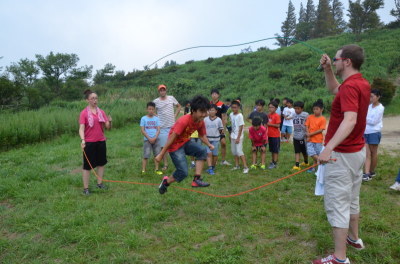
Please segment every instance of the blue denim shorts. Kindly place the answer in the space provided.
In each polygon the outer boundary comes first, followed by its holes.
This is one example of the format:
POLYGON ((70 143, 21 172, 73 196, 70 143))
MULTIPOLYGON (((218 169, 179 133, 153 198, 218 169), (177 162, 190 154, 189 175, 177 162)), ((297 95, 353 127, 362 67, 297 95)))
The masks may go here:
POLYGON ((307 150, 308 156, 313 156, 318 155, 320 154, 322 150, 322 145, 323 147, 322 143, 319 143, 307 142, 307 150))
POLYGON ((281 131, 281 133, 285 133, 292 134, 293 130, 293 128, 294 127, 290 126, 283 125, 281 131))
POLYGON ((169 153, 172 161, 176 168, 175 172, 173 173, 173 177, 179 182, 186 178, 188 175, 188 166, 186 156, 193 156, 197 160, 207 160, 207 153, 206 146, 200 145, 191 141, 187 141, 182 147, 175 151, 169 153))
POLYGON ((212 153, 213 156, 218 156, 219 144, 221 142, 217 141, 210 141, 210 145, 211 143, 214 147, 215 148, 211 151, 207 146, 207 153, 212 153))
POLYGON ((372 144, 376 145, 380 144, 381 136, 381 132, 375 132, 377 133, 365 134, 364 135, 364 139, 365 137, 366 144, 372 144))

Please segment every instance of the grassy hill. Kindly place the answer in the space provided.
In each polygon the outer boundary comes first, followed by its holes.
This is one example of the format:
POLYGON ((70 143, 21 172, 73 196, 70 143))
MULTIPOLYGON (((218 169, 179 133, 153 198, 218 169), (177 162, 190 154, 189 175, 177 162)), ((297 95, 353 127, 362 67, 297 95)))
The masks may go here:
MULTIPOLYGON (((306 102, 306 111, 311 111, 311 105, 318 98, 324 99, 327 113, 330 109, 330 104, 333 98, 327 91, 325 87, 323 73, 316 71, 321 54, 300 43, 292 46, 275 50, 264 49, 256 52, 212 58, 202 61, 189 61, 182 65, 176 65, 161 69, 153 69, 145 71, 134 71, 122 76, 116 76, 110 81, 92 88, 100 94, 100 107, 113 115, 114 124, 116 128, 138 121, 144 113, 145 102, 153 99, 158 96, 156 86, 162 82, 169 87, 169 93, 175 96, 181 103, 197 94, 203 94, 208 96, 211 89, 216 88, 220 89, 223 99, 241 97, 246 109, 250 109, 255 99, 261 98, 267 101, 273 97, 288 97, 306 102)), ((63 134, 75 134, 78 128, 77 119, 79 113, 86 104, 82 101, 73 102, 55 101, 37 111, 28 111, 16 113, 0 113, 0 150, 6 150, 16 146, 50 139, 63 134)), ((371 83, 376 77, 395 79, 400 71, 400 29, 368 32, 362 35, 362 41, 357 43, 365 49, 366 55, 366 62, 362 69, 362 73, 371 83)), ((333 56, 338 48, 346 44, 354 43, 354 36, 350 34, 344 34, 339 36, 311 40, 306 43, 333 56)), ((386 113, 399 114, 400 97, 396 95, 392 103, 386 107, 386 113)))

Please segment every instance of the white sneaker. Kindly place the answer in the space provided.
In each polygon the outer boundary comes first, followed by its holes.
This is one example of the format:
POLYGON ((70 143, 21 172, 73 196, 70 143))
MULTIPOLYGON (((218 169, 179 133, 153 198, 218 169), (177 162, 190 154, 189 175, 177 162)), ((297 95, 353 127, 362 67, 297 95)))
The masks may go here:
POLYGON ((248 174, 249 170, 249 168, 244 168, 243 171, 244 174, 248 174))
POLYGON ((232 164, 225 160, 221 162, 221 165, 224 165, 231 166, 232 164))
POLYGON ((233 171, 234 170, 239 170, 241 168, 238 166, 234 166, 231 170, 233 171))
POLYGON ((391 187, 390 185, 390 189, 398 191, 400 191, 400 183, 396 181, 391 187))

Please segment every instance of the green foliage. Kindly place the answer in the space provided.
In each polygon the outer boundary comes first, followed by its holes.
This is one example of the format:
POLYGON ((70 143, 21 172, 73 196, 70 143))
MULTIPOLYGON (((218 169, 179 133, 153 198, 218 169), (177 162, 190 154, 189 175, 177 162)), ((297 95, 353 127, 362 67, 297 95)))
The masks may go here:
POLYGON ((284 73, 282 69, 271 69, 268 74, 269 78, 274 79, 279 79, 283 77, 284 75, 284 73))
POLYGON ((299 72, 295 74, 292 79, 292 83, 295 84, 299 85, 304 86, 310 87, 313 82, 312 78, 310 74, 306 72, 299 72))
POLYGON ((21 94, 21 90, 19 86, 15 84, 11 81, 5 76, 0 76, 0 105, 3 107, 9 107, 17 103, 22 96, 21 94))
MULTIPOLYGON (((334 15, 331 11, 331 8, 329 4, 329 0, 319 0, 318 8, 317 9, 316 14, 316 18, 315 27, 313 33, 313 37, 318 38, 332 35, 334 34, 335 26, 334 15)), ((335 10, 335 13, 337 13, 337 10, 335 10)))
POLYGON ((292 0, 289 0, 287 15, 286 19, 282 24, 281 29, 282 35, 276 34, 277 39, 277 43, 275 43, 281 47, 286 47, 294 44, 293 40, 292 39, 290 39, 295 37, 296 25, 296 21, 295 8, 291 1, 292 0))
POLYGON ((22 59, 17 63, 12 63, 10 66, 6 67, 7 71, 13 75, 14 81, 26 87, 31 86, 37 79, 38 73, 39 75, 39 70, 35 62, 28 59, 22 59))
POLYGON ((392 100, 394 96, 396 91, 396 87, 393 83, 392 81, 385 79, 380 78, 376 78, 375 80, 374 78, 372 85, 371 84, 371 89, 377 89, 381 91, 382 95, 381 100, 380 98, 381 103, 385 106, 389 104, 392 100))
POLYGON ((349 21, 348 26, 354 34, 358 35, 366 30, 379 28, 378 27, 382 25, 376 11, 384 6, 384 0, 364 0, 362 3, 361 0, 356 0, 354 3, 350 0, 349 3, 349 7, 348 11, 349 21))

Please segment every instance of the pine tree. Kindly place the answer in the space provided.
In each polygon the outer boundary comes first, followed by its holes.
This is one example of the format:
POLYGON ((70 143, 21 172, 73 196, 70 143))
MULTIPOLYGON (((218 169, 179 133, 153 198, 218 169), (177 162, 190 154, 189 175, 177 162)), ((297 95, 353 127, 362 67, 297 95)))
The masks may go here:
POLYGON ((346 23, 343 18, 343 5, 340 0, 333 0, 331 9, 334 22, 334 34, 339 34, 343 33, 346 28, 346 23))
POLYGON ((298 22, 298 23, 302 23, 305 22, 306 16, 305 10, 302 3, 300 3, 299 17, 298 22))
POLYGON ((314 31, 313 36, 317 38, 319 37, 323 37, 328 36, 334 34, 334 21, 332 12, 329 4, 330 0, 319 0, 319 2, 316 14, 316 19, 314 31))
POLYGON ((282 22, 281 32, 282 30, 282 36, 278 34, 275 34, 276 37, 278 37, 277 40, 279 42, 275 43, 281 47, 286 47, 291 45, 295 43, 294 42, 291 38, 295 38, 296 26, 296 20, 295 9, 291 1, 291 0, 289 2, 286 21, 282 22))
POLYGON ((376 10, 382 8, 384 4, 383 0, 365 0, 361 4, 361 0, 357 0, 353 2, 349 0, 349 6, 348 13, 349 19, 348 26, 354 34, 358 35, 366 30, 375 29, 382 25, 382 24, 376 10))

